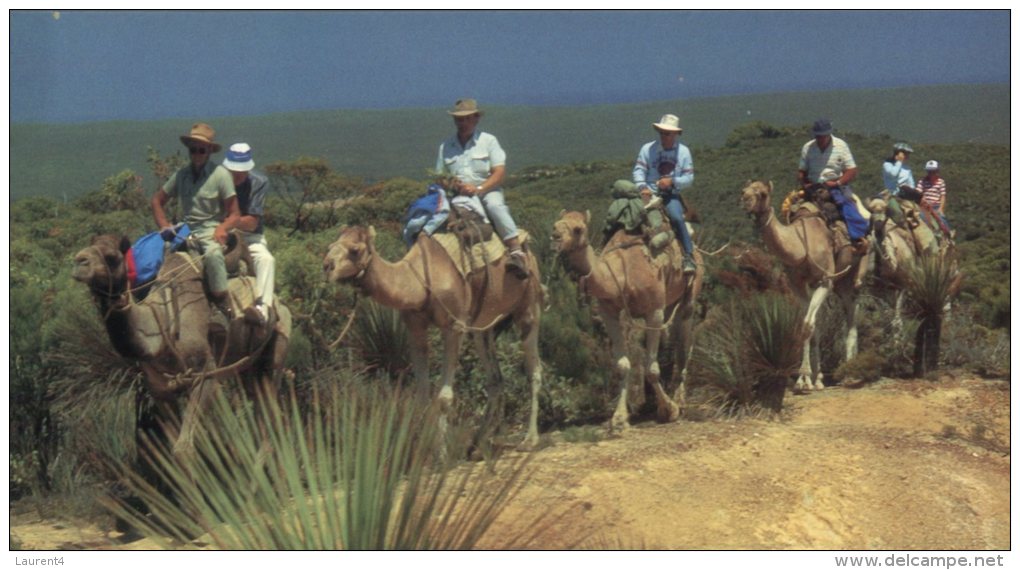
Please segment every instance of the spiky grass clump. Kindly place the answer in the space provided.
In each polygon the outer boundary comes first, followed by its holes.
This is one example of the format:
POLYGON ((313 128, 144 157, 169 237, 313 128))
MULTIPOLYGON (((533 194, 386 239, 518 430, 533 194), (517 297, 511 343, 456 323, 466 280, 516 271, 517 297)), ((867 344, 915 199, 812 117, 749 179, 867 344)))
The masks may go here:
POLYGON ((475 546, 523 484, 527 456, 494 465, 473 464, 452 469, 436 461, 441 440, 436 414, 415 400, 392 390, 359 388, 314 398, 306 414, 292 400, 282 406, 273 401, 261 401, 261 414, 248 407, 235 412, 227 398, 220 396, 205 416, 210 419, 196 439, 196 459, 177 461, 166 450, 150 445, 146 454, 173 492, 172 499, 161 495, 154 487, 128 469, 122 471, 128 487, 152 512, 146 516, 132 509, 125 500, 107 498, 106 505, 115 514, 167 548, 195 546, 191 541, 195 536, 219 549, 465 549, 475 546))
POLYGON ((774 411, 781 409, 788 378, 795 373, 799 364, 805 331, 802 312, 798 306, 785 297, 777 294, 766 294, 733 301, 712 314, 697 336, 692 367, 694 373, 722 392, 725 397, 724 406, 733 409, 748 409, 758 406, 774 411))
POLYGON ((378 304, 369 300, 359 306, 353 330, 353 343, 367 371, 383 371, 391 378, 396 380, 405 377, 410 367, 410 351, 407 330, 400 318, 398 311, 378 304))
POLYGON ((909 308, 920 321, 915 340, 914 363, 914 376, 920 377, 938 368, 942 323, 947 306, 958 293, 962 284, 962 275, 957 270, 956 261, 945 255, 924 256, 909 269, 906 285, 906 291, 909 308))

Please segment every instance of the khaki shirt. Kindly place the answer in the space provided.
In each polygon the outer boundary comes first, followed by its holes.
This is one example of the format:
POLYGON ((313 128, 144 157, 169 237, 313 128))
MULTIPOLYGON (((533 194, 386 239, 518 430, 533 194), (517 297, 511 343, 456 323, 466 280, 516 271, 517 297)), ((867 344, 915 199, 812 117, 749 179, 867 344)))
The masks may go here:
POLYGON ((223 202, 236 194, 231 174, 224 168, 210 161, 204 167, 197 178, 193 175, 192 166, 188 164, 172 175, 163 186, 163 191, 170 197, 176 197, 180 200, 184 216, 184 220, 193 230, 205 224, 222 222, 225 215, 223 202))

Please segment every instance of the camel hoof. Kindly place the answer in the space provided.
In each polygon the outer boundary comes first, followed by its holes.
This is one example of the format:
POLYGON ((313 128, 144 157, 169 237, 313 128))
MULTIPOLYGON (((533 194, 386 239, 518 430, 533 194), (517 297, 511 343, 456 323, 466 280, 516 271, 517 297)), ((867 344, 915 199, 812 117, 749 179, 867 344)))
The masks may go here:
POLYGON ((678 405, 673 402, 668 402, 664 403, 660 403, 658 407, 657 414, 658 420, 663 423, 668 423, 675 422, 679 417, 680 410, 678 405))
POLYGON ((817 380, 814 386, 814 390, 819 391, 825 390, 825 386, 821 380, 817 380))
POLYGON ((528 435, 523 442, 522 442, 516 447, 517 451, 526 452, 534 451, 538 446, 540 442, 540 439, 538 435, 528 435))
POLYGON ((609 433, 623 433, 631 428, 629 421, 626 415, 621 415, 617 414, 612 417, 609 426, 609 433))

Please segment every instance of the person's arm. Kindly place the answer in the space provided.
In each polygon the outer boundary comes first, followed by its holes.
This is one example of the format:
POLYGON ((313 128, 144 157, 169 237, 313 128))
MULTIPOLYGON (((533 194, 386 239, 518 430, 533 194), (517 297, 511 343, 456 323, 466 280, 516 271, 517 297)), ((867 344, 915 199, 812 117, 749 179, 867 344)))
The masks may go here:
POLYGON ((672 181, 673 187, 676 191, 680 191, 689 187, 693 184, 694 178, 694 173, 692 157, 690 151, 682 145, 678 154, 678 163, 674 171, 674 175, 672 181))
POLYGON ((223 200, 224 209, 226 213, 225 219, 218 225, 214 231, 214 239, 222 245, 225 245, 227 241, 227 236, 230 230, 236 227, 240 217, 240 212, 236 195, 231 195, 223 200))
POLYGON ((153 196, 151 200, 151 206, 154 219, 158 228, 162 231, 172 227, 165 212, 165 206, 169 199, 167 194, 161 187, 153 196))
POLYGON ((799 169, 797 173, 797 179, 799 184, 804 190, 808 190, 812 184, 808 179, 808 172, 805 170, 799 169))
POLYGON ((632 172, 632 180, 639 190, 648 188, 647 177, 649 158, 649 145, 645 145, 640 150, 632 172))
POLYGON ((269 192, 270 183, 268 178, 257 177, 253 175, 249 177, 251 183, 249 198, 246 210, 240 212, 236 228, 248 232, 253 232, 257 230, 262 216, 264 215, 264 206, 266 197, 269 192))
POLYGON ((839 187, 845 186, 851 183, 856 177, 858 170, 856 166, 848 168, 843 174, 837 181, 839 187))
POLYGON ((467 183, 461 183, 461 191, 469 195, 476 195, 480 197, 491 190, 500 186, 505 176, 505 165, 500 165, 492 168, 490 175, 486 180, 477 186, 467 183))

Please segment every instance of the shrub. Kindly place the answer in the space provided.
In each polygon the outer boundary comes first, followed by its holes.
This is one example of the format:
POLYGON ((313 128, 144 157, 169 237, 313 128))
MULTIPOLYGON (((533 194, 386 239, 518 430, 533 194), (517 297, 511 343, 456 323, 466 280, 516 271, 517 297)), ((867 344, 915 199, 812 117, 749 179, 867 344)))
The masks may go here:
MULTIPOLYGON (((436 413, 400 392, 347 384, 348 390, 315 394, 306 414, 293 401, 263 402, 267 420, 263 425, 249 407, 237 411, 222 394, 214 403, 209 423, 196 440, 197 453, 205 459, 182 466, 162 449, 151 447, 147 453, 175 493, 172 502, 128 469, 122 469, 131 490, 147 503, 153 515, 144 516, 116 497, 105 500, 109 509, 164 546, 190 545, 190 538, 202 535, 218 549, 401 549, 460 549, 475 546, 527 479, 527 456, 480 465, 474 464, 452 468, 435 461, 441 444, 436 413)), ((514 546, 516 537, 501 547, 514 546)))

